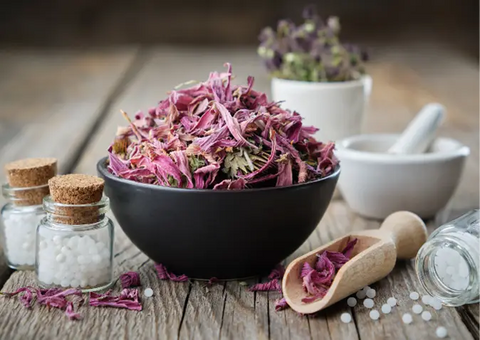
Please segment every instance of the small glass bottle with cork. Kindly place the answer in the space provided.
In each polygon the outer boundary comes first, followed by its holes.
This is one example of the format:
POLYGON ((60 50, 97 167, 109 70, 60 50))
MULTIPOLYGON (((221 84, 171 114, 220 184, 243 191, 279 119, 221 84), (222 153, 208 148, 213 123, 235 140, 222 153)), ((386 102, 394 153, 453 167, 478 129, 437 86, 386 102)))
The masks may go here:
POLYGON ((57 287, 68 288, 78 288, 85 292, 101 290, 110 287, 113 282, 113 256, 114 226, 112 222, 105 214, 109 209, 109 199, 103 195, 104 181, 98 177, 79 174, 72 174, 53 177, 48 181, 51 195, 44 198, 43 206, 46 213, 46 218, 42 220, 37 230, 37 243, 36 272, 38 284, 45 288, 57 287))
POLYGON ((420 282, 427 293, 449 306, 459 306, 479 302, 480 284, 480 213, 477 209, 441 226, 433 232, 419 251, 416 258, 416 271, 420 282))
POLYGON ((36 229, 40 221, 45 216, 42 205, 43 198, 49 194, 48 180, 56 175, 57 169, 57 160, 53 158, 29 158, 7 163, 4 167, 8 182, 2 185, 2 193, 7 202, 3 207, 1 211, 0 227, 3 250, 7 261, 8 266, 14 269, 34 269, 35 261, 35 241, 36 229))

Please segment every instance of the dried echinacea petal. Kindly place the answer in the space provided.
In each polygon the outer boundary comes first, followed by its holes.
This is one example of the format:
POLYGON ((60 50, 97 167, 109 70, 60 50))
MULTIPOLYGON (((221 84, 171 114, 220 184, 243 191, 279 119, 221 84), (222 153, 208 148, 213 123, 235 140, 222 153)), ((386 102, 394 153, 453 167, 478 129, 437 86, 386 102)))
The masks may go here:
POLYGON ((220 282, 218 278, 214 277, 212 277, 212 279, 211 277, 207 283, 207 286, 210 287, 215 284, 220 282))
POLYGON ((1 292, 0 294, 8 297, 12 297, 23 292, 25 293, 19 297, 21 302, 26 308, 31 308, 36 294, 36 303, 38 304, 60 309, 65 309, 65 313, 70 320, 77 320, 81 318, 80 314, 74 312, 74 302, 80 306, 83 302, 83 299, 81 291, 77 289, 69 289, 63 290, 58 288, 44 289, 39 289, 32 287, 23 287, 12 293, 1 292), (66 298, 70 298, 70 300, 66 298))
POLYGON ((127 288, 139 286, 141 285, 140 281, 140 277, 138 273, 136 272, 130 271, 120 275, 120 279, 122 288, 127 288))
MULTIPOLYGON (((306 297, 302 298, 302 302, 309 303, 321 298, 327 294, 328 290, 332 283, 337 271, 350 259, 353 249, 358 239, 352 239, 341 252, 331 251, 325 251, 318 255, 315 264, 313 265, 307 262, 303 264, 300 274, 304 290, 309 294, 306 297)), ((366 292, 362 289, 362 296, 357 295, 358 298, 365 298, 366 292)))
POLYGON ((108 170, 116 176, 132 181, 170 187, 222 190, 241 190, 245 188, 283 186, 310 181, 330 175, 334 172, 339 162, 334 153, 334 143, 317 142, 313 136, 318 129, 304 126, 299 113, 282 109, 279 103, 269 102, 266 94, 253 90, 253 77, 248 77, 248 86, 231 85, 232 67, 227 63, 225 73, 212 72, 206 81, 187 88, 172 90, 169 95, 146 113, 138 112, 133 121, 122 111, 129 125, 117 131, 117 135, 108 150, 109 159, 108 170))
POLYGON ((169 280, 177 282, 184 282, 188 281, 188 277, 186 275, 182 275, 178 276, 168 271, 166 267, 162 264, 155 264, 155 268, 157 272, 159 279, 164 280, 169 280))
POLYGON ((139 301, 138 290, 136 289, 123 289, 119 296, 113 296, 111 290, 107 291, 105 294, 101 294, 90 292, 89 305, 91 306, 102 306, 120 308, 125 308, 125 309, 141 311, 143 307, 139 301))
POLYGON ((278 264, 272 271, 269 275, 268 278, 271 279, 282 279, 284 275, 285 271, 284 265, 278 264))
POLYGON ((65 298, 68 296, 73 295, 81 297, 83 295, 79 289, 72 288, 64 290, 57 288, 53 288, 49 289, 36 289, 37 295, 37 303, 45 305, 50 307, 61 308, 66 308, 68 300, 65 298))
POLYGON ((71 320, 79 320, 83 317, 80 314, 75 312, 73 304, 70 300, 67 304, 65 312, 66 316, 71 320))
POLYGON ((276 311, 280 311, 284 309, 288 308, 288 304, 285 298, 281 298, 281 299, 276 300, 275 305, 275 309, 276 311))
POLYGON ((254 285, 249 288, 249 291, 253 292, 256 291, 280 291, 282 290, 281 285, 278 279, 273 279, 273 280, 263 283, 259 283, 254 285))
POLYGON ((33 292, 35 292, 35 288, 27 286, 28 287, 22 287, 11 293, 5 292, 1 292, 0 294, 5 296, 8 297, 12 297, 18 295, 19 295, 19 299, 23 305, 27 308, 31 308, 33 299, 34 299, 33 292), (20 294, 23 293, 25 294, 20 294))

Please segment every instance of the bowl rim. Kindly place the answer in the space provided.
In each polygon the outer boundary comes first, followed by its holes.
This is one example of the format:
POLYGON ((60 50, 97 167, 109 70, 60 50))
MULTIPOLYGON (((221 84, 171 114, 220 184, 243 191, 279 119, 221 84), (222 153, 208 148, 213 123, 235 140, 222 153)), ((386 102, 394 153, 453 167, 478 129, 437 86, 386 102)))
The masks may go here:
POLYGON ((362 151, 350 148, 350 145, 355 142, 369 140, 395 138, 401 136, 398 134, 378 133, 380 134, 366 134, 351 136, 337 142, 335 153, 342 160, 353 160, 389 164, 400 164, 419 163, 423 164, 435 162, 444 162, 448 160, 452 160, 467 157, 470 153, 470 148, 459 141, 452 138, 442 137, 437 137, 435 140, 458 145, 456 149, 450 151, 442 152, 415 154, 398 154, 400 155, 366 151, 362 151))
POLYGON ((145 183, 141 183, 121 178, 112 174, 107 170, 106 163, 108 156, 104 156, 98 161, 96 167, 98 172, 104 177, 122 183, 155 190, 196 193, 214 193, 216 194, 237 193, 245 192, 243 193, 259 192, 279 190, 287 190, 295 188, 299 188, 311 185, 331 179, 339 176, 341 169, 340 165, 337 166, 334 172, 327 176, 307 182, 294 184, 289 186, 257 188, 250 188, 238 190, 221 190, 189 188, 179 188, 163 186, 145 183))

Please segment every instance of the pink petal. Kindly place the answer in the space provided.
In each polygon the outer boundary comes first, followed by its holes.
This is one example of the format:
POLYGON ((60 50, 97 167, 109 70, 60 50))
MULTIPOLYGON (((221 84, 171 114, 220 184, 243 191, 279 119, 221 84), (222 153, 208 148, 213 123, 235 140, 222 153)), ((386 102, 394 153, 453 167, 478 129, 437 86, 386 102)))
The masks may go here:
POLYGON ((82 319, 82 316, 74 311, 73 303, 70 300, 68 303, 67 301, 67 305, 65 313, 67 317, 71 320, 78 320, 82 319))
POLYGON ((249 288, 249 291, 253 292, 256 291, 281 291, 282 289, 278 279, 274 279, 265 283, 259 283, 254 285, 249 288))
POLYGON ((130 271, 120 275, 120 279, 122 288, 128 288, 132 287, 139 286, 141 285, 140 281, 140 277, 138 273, 136 272, 130 271))
POLYGON ((285 271, 284 265, 278 264, 272 271, 268 277, 270 279, 279 279, 281 280, 283 278, 285 271))
POLYGON ((178 276, 172 273, 168 272, 165 266, 161 264, 154 264, 155 268, 157 272, 159 279, 164 280, 169 280, 177 282, 184 282, 188 281, 188 277, 186 275, 182 275, 178 276))
POLYGON ((246 181, 242 178, 238 178, 240 179, 233 180, 227 179, 217 184, 213 187, 213 190, 235 190, 244 189, 246 184, 246 181))
POLYGON ((349 242, 348 242, 347 246, 342 250, 342 252, 347 258, 351 258, 351 254, 353 250, 354 247, 358 241, 358 239, 356 238, 349 242))
POLYGON ((275 309, 276 311, 280 311, 289 307, 287 302, 285 298, 282 298, 275 301, 275 309))
POLYGON ((125 309, 141 311, 142 310, 142 306, 138 298, 138 290, 134 289, 124 289, 119 296, 115 296, 111 295, 111 290, 104 294, 90 293, 89 304, 90 306, 94 306, 96 307, 101 306, 119 308, 125 308, 125 309))

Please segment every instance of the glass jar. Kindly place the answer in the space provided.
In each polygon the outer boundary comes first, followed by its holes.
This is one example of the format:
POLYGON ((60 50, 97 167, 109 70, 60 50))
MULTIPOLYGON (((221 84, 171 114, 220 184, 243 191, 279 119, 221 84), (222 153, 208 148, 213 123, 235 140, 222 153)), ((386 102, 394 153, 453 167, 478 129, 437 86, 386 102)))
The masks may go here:
POLYGON ((67 288, 78 288, 85 292, 103 290, 113 285, 113 258, 114 226, 112 221, 105 215, 109 208, 109 199, 105 196, 97 203, 78 205, 61 204, 53 201, 50 196, 46 196, 43 204, 46 215, 37 228, 36 261, 36 272, 38 284, 45 288, 58 287, 67 288))
POLYGON ((450 306, 460 306, 466 304, 475 303, 479 301, 480 282, 479 281, 480 245, 479 237, 480 227, 479 210, 477 209, 441 226, 433 232, 419 251, 416 258, 416 271, 420 282, 427 293, 438 299, 444 304, 450 306))
POLYGON ((35 241, 36 229, 39 223, 45 216, 41 203, 43 196, 48 195, 48 185, 20 188, 11 187, 8 183, 2 186, 2 195, 8 201, 1 210, 0 229, 1 242, 8 266, 13 269, 22 270, 34 269, 35 261, 35 241))

